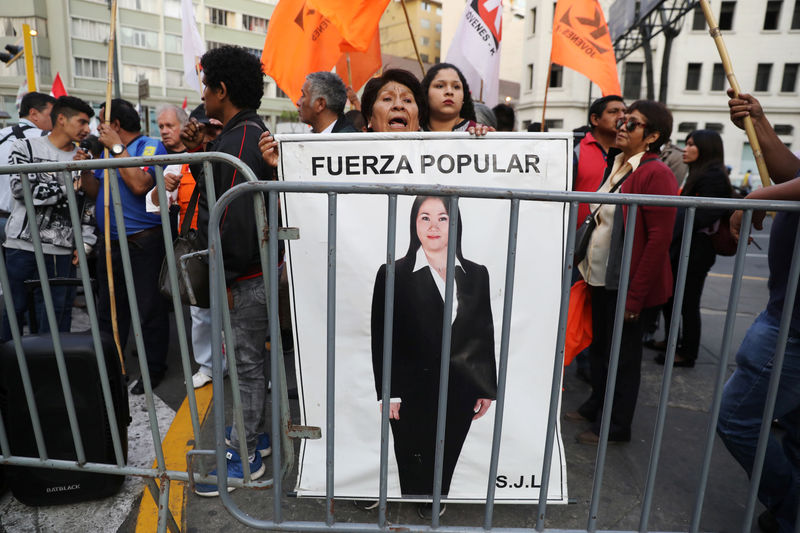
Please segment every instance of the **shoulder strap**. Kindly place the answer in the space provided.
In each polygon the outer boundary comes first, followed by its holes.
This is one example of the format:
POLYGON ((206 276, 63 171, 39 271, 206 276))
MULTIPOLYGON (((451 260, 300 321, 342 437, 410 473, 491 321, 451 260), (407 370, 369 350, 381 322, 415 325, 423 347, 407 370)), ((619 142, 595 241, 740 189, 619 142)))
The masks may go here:
MULTIPOLYGON (((623 183, 634 171, 629 171, 609 190, 609 194, 613 193, 620 188, 623 183)), ((655 159, 649 159, 644 161, 643 161, 638 165, 637 170, 642 166, 654 160, 655 159)), ((591 214, 593 218, 599 210, 601 206, 598 206, 591 214)))
MULTIPOLYGON (((0 141, 0 145, 4 143, 13 136, 18 139, 22 139, 25 138, 24 131, 25 131, 34 127, 27 124, 20 125, 19 123, 15 125, 11 126, 11 132, 7 135, 0 141)), ((44 131, 43 134, 47 134, 44 131)))
POLYGON ((183 236, 189 230, 198 201, 200 189, 200 184, 196 183, 193 191, 186 211, 180 227, 179 235, 183 236))

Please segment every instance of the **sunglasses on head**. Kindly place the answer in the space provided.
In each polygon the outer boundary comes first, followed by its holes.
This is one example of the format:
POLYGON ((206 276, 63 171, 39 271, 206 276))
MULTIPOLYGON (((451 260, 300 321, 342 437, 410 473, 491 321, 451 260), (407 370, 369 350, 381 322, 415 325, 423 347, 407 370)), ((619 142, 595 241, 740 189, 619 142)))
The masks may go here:
POLYGON ((638 126, 646 127, 646 123, 638 121, 633 118, 624 119, 626 118, 619 118, 616 123, 616 129, 620 129, 624 126, 627 131, 631 132, 635 130, 638 126))

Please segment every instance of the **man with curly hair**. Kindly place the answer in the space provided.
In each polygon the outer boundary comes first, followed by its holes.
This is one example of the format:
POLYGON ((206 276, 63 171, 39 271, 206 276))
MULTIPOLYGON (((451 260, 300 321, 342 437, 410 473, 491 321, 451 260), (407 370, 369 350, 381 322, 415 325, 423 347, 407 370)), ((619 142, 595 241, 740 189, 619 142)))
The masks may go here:
MULTIPOLYGON (((240 439, 245 439, 252 480, 258 478, 266 471, 262 459, 271 453, 269 437, 266 431, 267 384, 265 376, 267 353, 265 349, 268 333, 268 319, 266 311, 266 299, 259 256, 259 239, 252 197, 245 195, 233 201, 225 210, 220 222, 223 258, 244 422, 245 435, 240 435, 234 426, 228 433, 227 465, 229 478, 243 478, 243 464, 238 452, 240 439)), ((240 47, 224 46, 207 52, 201 59, 204 81, 203 98, 207 117, 219 120, 224 126, 216 139, 203 145, 204 125, 192 119, 181 132, 182 141, 189 151, 214 151, 230 154, 249 166, 259 179, 272 179, 275 171, 263 161, 258 145, 259 137, 266 129, 257 112, 263 93, 263 71, 259 59, 240 47)), ((247 179, 230 165, 213 162, 211 176, 217 197, 247 179)), ((197 226, 201 244, 207 246, 210 204, 204 187, 199 194, 197 226)), ((218 496, 218 487, 213 484, 196 484, 196 493, 201 496, 218 496)), ((192 174, 199 177, 203 166, 192 165, 192 174)))

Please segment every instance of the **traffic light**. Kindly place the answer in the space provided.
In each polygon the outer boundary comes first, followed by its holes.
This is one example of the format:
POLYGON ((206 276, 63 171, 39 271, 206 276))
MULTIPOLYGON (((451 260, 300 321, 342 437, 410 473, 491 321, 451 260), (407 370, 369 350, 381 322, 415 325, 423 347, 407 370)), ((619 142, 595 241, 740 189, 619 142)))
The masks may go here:
POLYGON ((10 44, 5 45, 6 52, 0 52, 0 60, 8 65, 10 65, 15 61, 21 57, 22 57, 24 49, 23 46, 19 46, 10 44))

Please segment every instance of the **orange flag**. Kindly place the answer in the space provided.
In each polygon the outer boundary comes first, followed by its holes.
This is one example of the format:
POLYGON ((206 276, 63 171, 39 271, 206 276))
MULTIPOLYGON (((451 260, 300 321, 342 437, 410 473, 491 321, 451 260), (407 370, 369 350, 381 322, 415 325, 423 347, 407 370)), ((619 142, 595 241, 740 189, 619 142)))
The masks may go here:
POLYGON ((614 51, 607 25, 601 8, 597 0, 558 0, 555 11, 551 57, 551 62, 576 70, 586 76, 600 87, 604 96, 612 94, 621 95, 614 51))
POLYGON ((382 60, 380 44, 380 32, 376 30, 369 48, 366 52, 348 51, 348 47, 345 42, 341 45, 342 54, 336 65, 336 71, 342 79, 344 83, 352 87, 354 91, 358 91, 372 76, 372 75, 382 67, 382 60), (347 55, 349 54, 350 60, 350 71, 348 76, 347 55))
POLYGON ((308 0, 338 28, 344 39, 355 49, 359 51, 367 51, 371 44, 374 33, 378 27, 380 19, 390 0, 308 0))
POLYGON ((330 71, 336 63, 341 54, 339 45, 343 37, 331 22, 309 3, 304 0, 280 0, 272 15, 261 59, 266 74, 273 78, 294 103, 299 99, 306 74, 318 71, 330 71))

